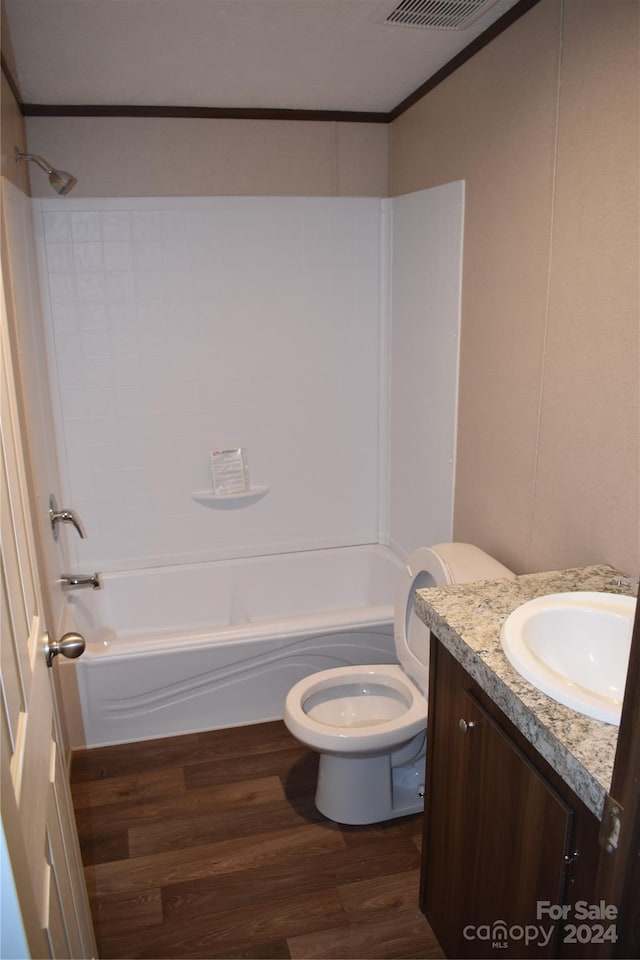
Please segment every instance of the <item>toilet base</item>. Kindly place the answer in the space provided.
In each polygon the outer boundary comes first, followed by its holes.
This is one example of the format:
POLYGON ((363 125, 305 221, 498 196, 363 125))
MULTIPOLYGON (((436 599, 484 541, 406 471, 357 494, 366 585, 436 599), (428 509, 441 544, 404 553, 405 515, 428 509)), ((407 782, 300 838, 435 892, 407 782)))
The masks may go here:
POLYGON ((325 817, 338 823, 352 825, 371 824, 404 816, 422 811, 424 805, 425 751, 426 735, 420 734, 398 753, 373 756, 352 756, 325 754, 320 755, 315 803, 317 808, 325 817), (408 753, 411 759, 404 760, 408 753))

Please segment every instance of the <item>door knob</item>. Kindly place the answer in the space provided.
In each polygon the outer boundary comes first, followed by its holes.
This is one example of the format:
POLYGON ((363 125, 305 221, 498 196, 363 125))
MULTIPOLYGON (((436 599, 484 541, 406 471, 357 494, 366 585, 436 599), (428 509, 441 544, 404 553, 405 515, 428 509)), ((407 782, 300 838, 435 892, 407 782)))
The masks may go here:
POLYGON ((45 656, 48 668, 52 666, 53 659, 60 653, 66 658, 73 659, 78 658, 84 652, 86 644, 82 635, 74 632, 70 632, 63 635, 60 641, 50 641, 48 637, 45 644, 45 656))
POLYGON ((463 719, 460 719, 458 724, 460 732, 464 734, 471 731, 476 725, 474 721, 467 721, 463 719))

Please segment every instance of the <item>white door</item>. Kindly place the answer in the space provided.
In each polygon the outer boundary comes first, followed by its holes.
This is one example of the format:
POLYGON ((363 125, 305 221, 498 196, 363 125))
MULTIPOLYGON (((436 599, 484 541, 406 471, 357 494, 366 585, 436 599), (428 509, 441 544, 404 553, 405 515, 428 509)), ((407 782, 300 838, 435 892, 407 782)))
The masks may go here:
POLYGON ((26 483, 25 468, 9 342, 4 289, 0 273, 1 349, 0 384, 1 471, 0 482, 1 571, 2 577, 0 650, 2 817, 3 829, 25 934, 31 957, 90 958, 96 953, 73 818, 69 787, 57 737, 50 674, 46 661, 47 627, 44 617, 32 521, 26 483))

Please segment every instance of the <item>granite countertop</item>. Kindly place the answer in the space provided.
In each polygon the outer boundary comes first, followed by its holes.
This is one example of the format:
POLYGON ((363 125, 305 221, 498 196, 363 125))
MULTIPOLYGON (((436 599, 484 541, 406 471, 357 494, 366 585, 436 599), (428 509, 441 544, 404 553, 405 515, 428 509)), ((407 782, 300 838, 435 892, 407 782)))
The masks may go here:
POLYGON ((488 580, 461 585, 423 589, 416 591, 415 608, 417 614, 456 659, 597 817, 601 819, 605 796, 610 788, 619 727, 586 717, 558 703, 523 679, 506 658, 500 643, 500 629, 508 614, 530 599, 548 594, 575 591, 595 591, 635 596, 635 587, 617 583, 623 575, 606 565, 601 565, 519 576, 514 579, 488 580))

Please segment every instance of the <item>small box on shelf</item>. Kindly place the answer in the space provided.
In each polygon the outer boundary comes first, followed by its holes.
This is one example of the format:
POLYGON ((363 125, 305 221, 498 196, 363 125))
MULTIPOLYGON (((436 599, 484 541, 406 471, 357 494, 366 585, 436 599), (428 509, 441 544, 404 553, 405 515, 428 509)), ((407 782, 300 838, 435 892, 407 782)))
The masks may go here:
POLYGON ((213 486, 213 493, 217 495, 226 495, 243 493, 249 490, 249 475, 247 458, 245 448, 238 448, 212 450, 210 456, 213 486))

